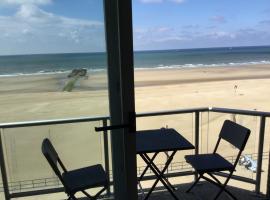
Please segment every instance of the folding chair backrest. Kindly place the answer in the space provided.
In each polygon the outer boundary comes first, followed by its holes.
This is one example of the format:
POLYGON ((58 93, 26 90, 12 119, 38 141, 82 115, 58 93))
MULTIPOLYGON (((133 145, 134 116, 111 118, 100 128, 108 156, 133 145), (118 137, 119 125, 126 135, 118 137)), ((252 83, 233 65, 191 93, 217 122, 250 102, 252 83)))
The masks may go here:
POLYGON ((238 124, 229 120, 225 120, 219 136, 223 139, 225 140, 241 151, 245 150, 244 149, 250 134, 250 130, 245 127, 238 124))
POLYGON ((62 178, 62 174, 59 168, 58 167, 58 163, 59 163, 63 171, 66 172, 66 169, 60 159, 55 149, 52 144, 48 138, 47 138, 43 140, 42 145, 42 152, 45 157, 53 170, 58 177, 61 181, 63 185, 65 185, 62 178))

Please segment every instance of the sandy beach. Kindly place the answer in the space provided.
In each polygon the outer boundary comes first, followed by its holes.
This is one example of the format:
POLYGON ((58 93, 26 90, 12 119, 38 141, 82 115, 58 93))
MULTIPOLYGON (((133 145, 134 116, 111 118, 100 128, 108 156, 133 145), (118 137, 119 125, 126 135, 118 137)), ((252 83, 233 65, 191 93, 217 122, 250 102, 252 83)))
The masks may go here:
MULTIPOLYGON (((270 94, 269 90, 270 80, 270 65, 253 65, 235 67, 170 69, 142 70, 135 70, 135 76, 136 112, 146 112, 199 107, 221 107, 253 110, 270 111, 270 94)), ((62 90, 67 81, 67 74, 63 74, 28 76, 0 77, 0 123, 22 121, 68 118, 109 115, 106 72, 100 73, 89 74, 88 78, 82 78, 76 84, 72 92, 63 92, 62 90)), ((75 168, 103 161, 102 136, 94 132, 94 126, 100 126, 100 122, 72 125, 61 125, 53 126, 4 130, 5 150, 8 160, 8 172, 10 181, 27 180, 54 176, 40 154, 40 143, 44 137, 50 137, 56 145, 64 160, 69 168, 75 168), (83 156, 77 157, 78 152, 83 156), (85 160, 86 156, 90 160, 85 160)), ((215 143, 218 132, 224 120, 233 118, 252 129, 253 133, 246 149, 245 153, 250 154, 257 151, 259 118, 253 117, 234 116, 229 114, 203 113, 201 124, 201 152, 211 152, 215 143)), ((137 124, 139 129, 170 127, 174 128, 180 132, 189 140, 194 142, 194 117, 191 113, 182 115, 176 115, 138 119, 137 124)), ((254 173, 240 168, 238 175, 255 178, 254 173)), ((232 147, 226 144, 223 147, 227 156, 235 155, 232 147)), ((176 157, 177 162, 183 161, 183 154, 193 153, 192 151, 180 152, 176 157)), ((265 139, 265 151, 269 150, 269 141, 265 139)), ((263 162, 265 173, 267 173, 267 162, 263 162)), ((138 166, 144 165, 142 161, 138 158, 138 166)), ((166 158, 162 156, 158 159, 161 163, 166 158)), ((269 138, 268 126, 266 138, 269 138)))
MULTIPOLYGON (((135 70, 136 99, 136 108, 137 112, 143 112, 209 106, 213 106, 270 111, 270 105, 268 101, 270 93, 267 90, 270 79, 270 65, 258 65, 256 66, 226 67, 214 68, 200 68, 156 70, 135 70)), ((76 84, 72 92, 62 92, 63 87, 68 80, 66 74, 27 76, 0 77, 0 99, 1 111, 0 122, 24 121, 86 116, 92 116, 108 114, 108 97, 106 72, 92 74, 86 79, 80 79, 76 84)))

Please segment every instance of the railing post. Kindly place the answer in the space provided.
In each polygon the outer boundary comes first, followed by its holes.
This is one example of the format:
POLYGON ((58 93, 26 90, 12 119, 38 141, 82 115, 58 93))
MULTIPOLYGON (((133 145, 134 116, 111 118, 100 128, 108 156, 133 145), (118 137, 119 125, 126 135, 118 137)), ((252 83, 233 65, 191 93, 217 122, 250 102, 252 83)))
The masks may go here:
POLYGON ((258 147, 258 151, 257 166, 256 177, 256 181, 255 192, 258 194, 260 194, 261 176, 262 168, 262 161, 263 149, 264 143, 265 127, 265 116, 261 116, 260 125, 259 140, 258 147))
POLYGON ((269 149, 268 160, 268 167, 267 182, 266 197, 269 198, 270 196, 270 151, 269 149))
MULTIPOLYGON (((200 116, 199 117, 200 113, 201 112, 197 111, 195 113, 195 154, 196 156, 199 152, 199 136, 200 132, 199 134, 199 130, 200 122, 199 124, 200 116)), ((195 173, 194 179, 196 180, 198 177, 198 173, 195 173)))
MULTIPOLYGON (((110 174, 109 157, 109 153, 108 136, 108 131, 106 130, 104 130, 103 133, 104 150, 104 159, 105 169, 107 176, 108 181, 110 182, 110 174)), ((112 195, 111 194, 110 185, 110 183, 106 190, 108 196, 112 195)), ((103 123, 103 127, 106 127, 107 125, 107 119, 103 119, 102 122, 103 123)))
POLYGON ((2 139, 3 129, 0 129, 0 163, 1 171, 3 186, 4 190, 5 200, 9 200, 11 199, 10 196, 8 184, 8 181, 6 172, 5 161, 4 157, 3 146, 2 139))

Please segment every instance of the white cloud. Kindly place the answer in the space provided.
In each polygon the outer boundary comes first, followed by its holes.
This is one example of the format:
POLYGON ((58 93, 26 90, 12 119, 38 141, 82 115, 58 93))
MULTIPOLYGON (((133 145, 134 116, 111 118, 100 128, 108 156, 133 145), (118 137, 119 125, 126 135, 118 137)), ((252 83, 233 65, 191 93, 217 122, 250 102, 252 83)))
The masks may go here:
POLYGON ((25 34, 30 34, 32 32, 27 28, 26 28, 22 30, 22 33, 25 34))
POLYGON ((263 20, 258 23, 261 25, 270 25, 270 20, 263 20))
POLYGON ((226 23, 226 21, 225 17, 220 15, 215 15, 217 16, 213 16, 209 19, 211 20, 219 23, 226 23))
POLYGON ((186 0, 169 0, 176 3, 182 3, 186 0))
POLYGON ((168 2, 179 3, 177 4, 182 3, 186 0, 140 0, 140 2, 145 3, 161 3, 168 2))
POLYGON ((161 3, 164 1, 162 0, 139 0, 143 3, 161 3))
POLYGON ((160 32, 166 32, 171 31, 174 29, 170 27, 158 27, 160 28, 156 28, 155 31, 160 32))
POLYGON ((16 14, 12 17, 15 22, 20 22, 28 24, 33 26, 34 27, 40 27, 41 25, 45 25, 67 27, 85 27, 102 26, 103 24, 102 22, 96 21, 78 19, 74 18, 70 18, 57 15, 45 11, 34 5, 21 5, 16 14))
POLYGON ((166 49, 167 48, 169 48, 165 46, 170 43, 186 41, 190 40, 189 36, 188 35, 184 35, 181 31, 177 30, 173 27, 162 26, 162 27, 141 28, 136 28, 134 31, 134 40, 135 48, 138 49, 151 49, 153 45, 164 45, 166 49))
POLYGON ((235 33, 222 31, 215 31, 217 32, 212 32, 208 34, 209 37, 215 39, 229 38, 234 39, 236 37, 235 33))
POLYGON ((0 0, 0 4, 5 5, 23 5, 28 4, 43 5, 48 4, 52 2, 52 0, 0 0))
POLYGON ((176 41, 186 41, 191 39, 185 37, 179 36, 169 36, 167 37, 159 38, 153 41, 157 42, 161 42, 176 41))
POLYGON ((167 49, 188 48, 211 47, 228 46, 239 46, 258 45, 262 45, 269 44, 270 37, 270 33, 269 29, 256 29, 248 28, 244 29, 228 30, 213 30, 213 28, 202 27, 194 26, 189 26, 192 27, 188 29, 183 27, 175 28, 177 27, 162 27, 140 28, 135 29, 134 34, 134 46, 136 50, 159 49, 167 49))
POLYGON ((45 53, 54 51, 59 52, 89 51, 103 51, 105 47, 104 31, 103 22, 88 20, 65 17, 44 11, 36 5, 26 4, 19 6, 16 13, 11 16, 0 16, 0 54, 8 54, 7 49, 13 49, 11 51, 18 53, 26 53, 27 49, 33 53, 45 53))
POLYGON ((20 7, 17 13, 16 12, 16 17, 19 18, 20 18, 24 21, 32 21, 32 22, 36 21, 40 23, 42 19, 43 20, 49 20, 55 17, 54 16, 54 15, 50 13, 46 12, 42 10, 36 6, 34 5, 30 5, 26 4, 21 6, 20 7))

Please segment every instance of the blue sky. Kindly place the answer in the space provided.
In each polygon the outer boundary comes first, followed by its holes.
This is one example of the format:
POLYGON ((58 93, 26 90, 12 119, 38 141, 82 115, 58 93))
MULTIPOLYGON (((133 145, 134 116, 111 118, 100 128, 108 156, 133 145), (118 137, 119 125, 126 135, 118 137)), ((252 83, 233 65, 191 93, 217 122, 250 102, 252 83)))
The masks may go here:
MULTIPOLYGON (((135 50, 171 49, 234 46, 270 45, 270 4, 269 0, 156 0, 133 0, 133 14, 134 46, 135 50)), ((103 12, 103 0, 0 0, 0 55, 13 54, 50 53, 73 52, 92 52, 105 50, 105 42, 103 12)))

